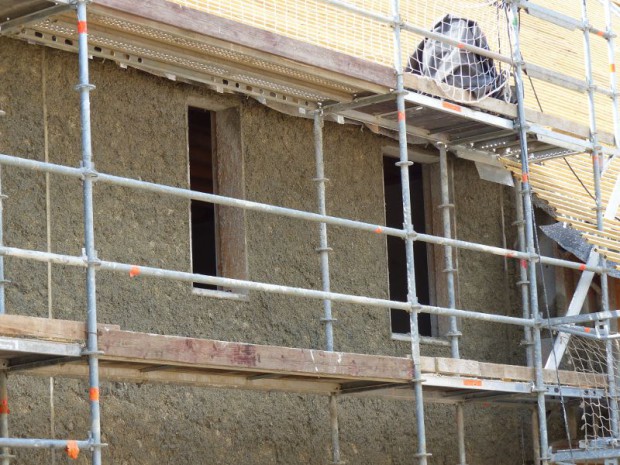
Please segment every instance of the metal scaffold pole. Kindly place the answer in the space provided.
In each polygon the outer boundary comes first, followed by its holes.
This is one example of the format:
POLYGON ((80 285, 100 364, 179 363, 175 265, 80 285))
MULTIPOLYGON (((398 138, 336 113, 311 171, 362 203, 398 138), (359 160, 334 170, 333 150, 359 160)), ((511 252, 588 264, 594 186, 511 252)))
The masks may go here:
MULTIPOLYGON (((510 31, 513 47, 514 74, 517 97, 518 126, 521 152, 523 205, 524 209, 525 235, 525 248, 530 257, 527 264, 529 285, 529 305, 532 318, 540 320, 538 301, 537 275, 536 270, 537 257, 534 238, 534 227, 531 188, 529 181, 529 159, 527 139, 527 121, 525 115, 523 76, 523 63, 520 48, 518 7, 516 3, 511 2, 508 11, 510 27, 510 31)), ((540 464, 545 465, 549 464, 549 454, 546 411, 545 387, 543 376, 542 345, 540 327, 533 327, 532 331, 533 341, 533 359, 535 370, 535 385, 533 389, 537 396, 540 450, 541 455, 540 464)))
MULTIPOLYGON (((8 387, 8 377, 6 361, 2 361, 3 366, 0 369, 0 437, 5 438, 9 438, 9 426, 8 387)), ((5 300, 5 287, 6 283, 4 265, 4 257, 0 255, 0 315, 6 313, 5 300)), ((2 191, 2 169, 0 166, 0 246, 4 246, 4 202, 5 196, 2 191)), ((9 447, 3 447, 0 456, 0 465, 9 465, 11 458, 9 447)))
MULTIPOLYGON (((515 224, 517 228, 518 242, 518 249, 523 252, 526 252, 525 235, 525 225, 523 207, 523 190, 521 182, 517 180, 515 188, 516 219, 515 224)), ((519 280, 517 284, 520 290, 521 298, 522 314, 524 318, 530 318, 529 301, 529 284, 527 272, 527 262, 524 260, 519 260, 519 280)), ((523 345, 526 349, 526 362, 529 367, 533 366, 533 353, 532 332, 530 327, 524 327, 524 336, 523 345)))
MULTIPOLYGON (((323 130, 324 120, 322 110, 318 109, 314 114, 314 124, 313 128, 316 166, 316 176, 314 180, 317 184, 318 211, 320 215, 326 215, 326 184, 328 180, 325 176, 323 142, 323 130)), ((331 292, 329 261, 329 253, 332 249, 328 246, 327 223, 319 223, 319 247, 315 250, 319 253, 322 285, 322 291, 331 292)), ((342 463, 340 459, 339 429, 338 418, 338 407, 336 394, 331 394, 329 398, 329 407, 332 450, 332 460, 334 464, 342 463)), ((332 301, 324 298, 323 303, 324 315, 321 321, 325 324, 326 346, 327 351, 334 351, 334 343, 332 307, 332 301)))
POLYGON ((408 157, 407 132, 405 104, 405 96, 401 50, 401 24, 399 0, 392 0, 392 12, 394 19, 394 66, 396 73, 397 86, 396 87, 397 95, 396 99, 397 107, 399 154, 399 161, 396 165, 400 167, 402 192, 403 214, 403 228, 405 232, 405 244, 407 271, 408 302, 411 306, 410 313, 410 335, 413 366, 413 383, 414 387, 417 430, 417 451, 416 456, 419 465, 427 465, 429 456, 427 452, 424 410, 420 347, 420 338, 418 324, 418 317, 420 309, 416 288, 414 262, 414 233, 412 218, 409 172, 409 168, 412 164, 408 157))
MULTIPOLYGON (((454 207, 450 200, 449 184, 448 179, 448 166, 447 147, 443 144, 438 144, 440 156, 440 169, 441 203, 440 208, 442 211, 443 235, 446 239, 452 239, 452 232, 451 211, 454 207)), ((456 293, 454 276, 456 271, 453 265, 453 248, 448 245, 443 247, 444 255, 444 271, 446 278, 447 300, 448 308, 456 309, 456 293)), ((463 403, 456 403, 456 412, 457 434, 459 457, 459 465, 466 465, 465 429, 463 403)), ((451 358, 460 359, 459 344, 459 340, 461 334, 458 328, 458 319, 452 315, 449 319, 449 331, 448 336, 450 340, 451 354, 451 358)))
POLYGON ((90 430, 92 445, 92 465, 102 465, 101 448, 100 405, 99 374, 99 355, 97 333, 96 268, 99 263, 95 247, 94 229, 93 190, 94 165, 92 159, 91 122, 90 116, 90 93, 95 87, 89 83, 89 58, 86 8, 88 0, 77 0, 77 17, 79 56, 79 82, 75 89, 80 93, 81 132, 83 180, 83 203, 84 225, 85 257, 87 264, 86 276, 87 310, 87 342, 86 353, 88 357, 89 371, 89 396, 91 420, 90 430))
MULTIPOLYGON (((9 413, 8 400, 8 374, 6 362, 4 361, 1 369, 0 370, 0 437, 5 438, 9 438, 9 426, 8 417, 9 413)), ((10 453, 10 449, 7 447, 3 447, 0 457, 0 465, 10 465, 12 457, 10 453)))
MULTIPOLYGON (((592 152, 594 188, 595 194, 597 228, 600 232, 604 230, 604 215, 605 209, 602 204, 601 177, 604 164, 598 134, 594 88, 595 84, 593 74, 588 14, 586 0, 581 1, 582 20, 584 27, 584 35, 585 78, 588 85, 588 103, 590 131, 590 138, 593 148, 592 152)), ((610 402, 610 412, 611 432, 614 438, 619 438, 618 408, 616 385, 614 343, 610 340, 606 340, 607 373, 610 402)), ((603 271, 600 276, 601 298, 601 310, 609 313, 609 292, 607 271, 603 271)), ((599 260, 599 265, 604 268, 606 264, 606 258, 601 254, 599 260)), ((608 318, 604 323, 605 330, 609 335, 610 321, 608 318)), ((614 109, 614 119, 617 115, 617 109, 614 109)))
MULTIPOLYGON (((606 39, 608 47, 609 76, 611 95, 614 137, 615 147, 620 149, 620 118, 618 104, 616 64, 615 51, 615 36, 612 19, 612 4, 611 0, 604 0, 606 29, 606 39)), ((617 394, 618 396, 618 387, 616 383, 617 377, 617 371, 620 366, 618 358, 620 355, 616 347, 611 341, 607 341, 606 348, 608 360, 607 361, 612 370, 608 371, 608 376, 613 377, 615 395, 612 399, 612 410, 616 412, 615 416, 612 420, 613 432, 615 439, 620 439, 620 415, 617 394)), ((609 205, 605 212, 605 217, 608 216, 609 205)), ((605 172, 605 166, 602 166, 602 172, 605 172)), ((615 211, 610 214, 615 215, 615 211)))
MULTIPOLYGON (((514 224, 517 228, 518 246, 519 251, 526 252, 525 226, 523 200, 523 187, 521 181, 516 181, 515 190, 515 196, 516 218, 514 224)), ((524 318, 531 318, 529 295, 529 287, 527 261, 522 258, 519 262, 519 280, 516 285, 520 288, 522 313, 524 318)), ((532 420, 531 424, 534 449, 534 463, 540 463, 540 449, 539 430, 537 414, 537 410, 533 409, 531 413, 532 420)), ((534 366, 534 347, 532 335, 532 328, 524 326, 524 338, 522 343, 526 350, 526 362, 528 367, 534 366)))

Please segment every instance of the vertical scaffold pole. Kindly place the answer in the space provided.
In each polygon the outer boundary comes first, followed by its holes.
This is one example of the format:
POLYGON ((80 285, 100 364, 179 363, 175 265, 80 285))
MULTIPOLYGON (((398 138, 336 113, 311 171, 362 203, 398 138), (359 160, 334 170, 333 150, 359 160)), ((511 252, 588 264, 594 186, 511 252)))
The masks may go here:
MULTIPOLYGON (((525 225, 523 207, 523 199, 522 195, 523 188, 521 182, 517 180, 515 188, 516 219, 515 224, 517 228, 518 242, 518 247, 519 251, 526 252, 525 229, 525 225)), ((523 318, 531 318, 529 307, 529 283, 527 273, 527 262, 519 261, 519 280, 517 284, 520 290, 522 305, 522 312, 523 318)), ((533 366, 533 354, 532 331, 530 327, 524 327, 524 339, 523 344, 526 349, 526 360, 528 368, 533 366)))
MULTIPOLYGON (((4 263, 4 256, 0 254, 0 314, 5 314, 6 310, 5 305, 5 289, 6 285, 4 263)), ((2 168, 0 165, 0 246, 4 246, 4 236, 3 232, 4 226, 4 201, 6 197, 2 191, 2 168)))
MULTIPOLYGON (((440 207, 442 211, 443 236, 448 239, 452 239, 451 211, 454 207, 450 200, 449 184, 448 179, 448 166, 447 147, 443 144, 438 144, 438 148, 440 153, 440 174, 441 196, 441 203, 440 207)), ((456 271, 453 266, 453 250, 451 246, 444 246, 444 272, 446 276, 446 283, 448 303, 448 308, 456 308, 456 295, 454 275, 456 271)), ((463 404, 459 403, 456 406, 456 413, 457 433, 459 457, 459 465, 466 465, 465 429, 464 420, 463 404)), ((451 354, 451 358, 460 359, 459 344, 459 339, 461 334, 458 328, 458 322, 456 317, 449 317, 449 331, 448 336, 450 340, 451 354)))
MULTIPOLYGON (((616 149, 620 149, 620 121, 618 96, 617 91, 617 81, 615 51, 615 38, 612 17, 612 9, 611 0, 604 1, 608 52, 610 89, 612 94, 611 98, 612 104, 612 109, 614 136, 614 141, 616 149)), ((617 374, 611 372, 607 373, 614 378, 615 395, 612 399, 612 409, 617 412, 615 418, 612 419, 614 428, 613 432, 616 439, 620 439, 620 415, 617 396, 618 394, 618 387, 615 382, 617 374)), ((606 347, 608 359, 608 364, 617 370, 619 365, 618 352, 615 348, 613 343, 609 341, 606 347)), ((602 167, 604 173, 605 166, 602 167)))
POLYGON ((415 280, 414 257, 414 233, 412 217, 409 175, 409 168, 412 164, 408 156, 404 82, 401 52, 401 24, 399 0, 392 0, 392 14, 394 18, 394 66, 396 74, 397 108, 399 150, 399 161, 396 165, 400 167, 401 175, 402 198, 403 208, 403 226, 406 233, 405 246, 407 265, 408 302, 411 306, 410 319, 410 333, 413 368, 413 383, 414 387, 417 431, 417 451, 416 456, 419 465, 428 465, 428 455, 426 447, 426 440, 422 378, 420 348, 420 338, 418 325, 419 305, 415 280))
POLYGON ((89 363, 89 395, 91 419, 92 465, 101 465, 101 440, 98 359, 99 355, 97 333, 96 276, 96 268, 98 261, 95 245, 94 230, 93 191, 93 174, 88 173, 95 168, 92 159, 91 125, 90 112, 90 93, 95 87, 89 83, 89 59, 86 10, 88 0, 77 0, 77 18, 79 57, 79 82, 76 89, 80 94, 82 165, 85 171, 83 182, 83 203, 84 225, 85 257, 87 263, 86 280, 87 314, 87 342, 86 353, 89 363))
MULTIPOLYGON (((6 362, 2 361, 3 365, 0 369, 0 437, 9 438, 9 422, 8 417, 9 413, 8 402, 8 375, 6 367, 6 362)), ((4 266, 4 256, 0 256, 0 314, 6 314, 5 299, 5 286, 6 284, 4 266)), ((4 225, 4 218, 3 205, 5 197, 2 191, 2 169, 0 166, 0 246, 4 246, 4 237, 3 233, 4 225)), ((0 465, 9 465, 11 457, 9 448, 2 448, 0 459, 0 465)))
MULTIPOLYGON (((536 265, 536 253, 534 237, 534 228, 531 189, 529 181, 529 159, 527 139, 527 123, 525 115, 523 76, 523 61, 520 50, 519 26, 518 8, 516 3, 511 2, 508 11, 511 35, 513 47, 514 75, 517 96, 518 124, 521 154, 522 176, 522 188, 525 226, 525 246, 530 258, 527 264, 529 285, 529 304, 532 318, 539 319, 538 295, 536 265)), ((533 343, 533 352, 535 372, 535 385, 533 389, 537 396, 537 403, 540 449, 541 457, 540 464, 545 465, 549 464, 549 454, 546 411, 545 389, 543 375, 541 332, 539 326, 532 329, 533 343)))
MULTIPOLYGON (((590 139, 593 147, 592 152, 594 186, 596 207, 597 229, 602 232, 604 228, 604 213, 605 209, 602 204, 601 177, 603 165, 602 154, 599 142, 596 115, 594 81, 592 63, 589 23, 586 0, 582 0, 581 4, 582 14, 582 22, 584 26, 584 51, 586 80, 588 87, 587 93, 588 99, 590 134, 590 139)), ((616 388, 614 353, 613 342, 609 339, 606 344, 607 371, 610 402, 610 410, 611 432, 614 438, 618 438, 618 408, 616 388)), ((609 311, 609 301, 608 278, 606 271, 606 258, 601 254, 599 260, 599 265, 603 270, 600 275, 601 291, 601 309, 604 313, 609 311)), ((605 329, 609 331, 610 323, 609 319, 604 322, 605 329)))
MULTIPOLYGON (((8 417, 9 413, 8 400, 8 374, 6 361, 3 361, 3 365, 0 370, 0 437, 7 438, 9 437, 9 430, 8 417)), ((2 450, 0 462, 1 465, 10 465, 12 457, 10 453, 10 449, 5 447, 2 450)))
MULTIPOLYGON (((515 188, 516 221, 513 223, 517 226, 518 246, 519 251, 526 252, 525 225, 523 203, 523 187, 521 182, 517 180, 515 188)), ((527 261, 519 260, 519 280, 517 284, 520 290, 521 298, 522 312, 523 318, 531 318, 531 314, 529 308, 529 287, 527 261)), ((540 439, 537 409, 532 409, 531 416, 532 420, 531 423, 533 443, 534 463, 540 463, 540 439)), ((534 366, 534 346, 532 338, 532 328, 528 327, 524 327, 524 336, 523 345, 526 349, 526 362, 528 367, 534 366)))
MULTIPOLYGON (((323 143, 323 126, 324 122, 322 110, 320 107, 314 114, 314 138, 316 169, 316 176, 314 180, 317 184, 318 210, 321 215, 327 215, 326 202, 326 182, 329 180, 325 177, 323 143)), ((320 244, 317 250, 320 257, 320 262, 322 285, 322 291, 331 292, 329 264, 329 253, 331 249, 328 244, 327 227, 326 223, 319 223, 320 244)), ((334 464, 340 464, 339 426, 338 421, 338 407, 336 394, 331 394, 329 400, 330 425, 332 446, 332 460, 334 464)), ((334 351, 334 343, 332 307, 332 301, 326 298, 323 302, 324 314, 322 321, 325 325, 326 345, 326 351, 334 351)))
MULTIPOLYGON (((451 215, 450 210, 455 207, 450 201, 449 185, 448 180, 448 171, 447 148, 444 144, 438 144, 440 155, 440 173, 441 195, 441 202, 443 230, 443 236, 448 239, 452 239, 451 215)), ((446 276, 446 281, 448 304, 448 308, 456 308, 456 299, 454 275, 456 270, 453 267, 453 250, 451 246, 447 245, 443 247, 444 251, 444 272, 446 276)), ((449 319, 449 331, 448 336, 450 340, 451 353, 451 357, 456 359, 460 358, 459 349, 459 339, 461 335, 458 328, 458 322, 456 317, 451 316, 449 319)))

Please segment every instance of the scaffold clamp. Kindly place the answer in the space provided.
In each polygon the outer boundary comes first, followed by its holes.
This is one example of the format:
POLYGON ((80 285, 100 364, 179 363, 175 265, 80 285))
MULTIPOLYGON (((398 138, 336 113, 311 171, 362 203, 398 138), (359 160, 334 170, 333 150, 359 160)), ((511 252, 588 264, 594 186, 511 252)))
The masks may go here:
POLYGON ((81 351, 81 355, 84 356, 91 356, 93 355, 98 356, 102 356, 106 353, 103 351, 98 350, 96 351, 90 351, 86 349, 85 349, 81 351))
POLYGON ((74 86, 74 90, 77 91, 87 90, 88 92, 92 91, 96 89, 96 86, 92 84, 77 84, 74 86))

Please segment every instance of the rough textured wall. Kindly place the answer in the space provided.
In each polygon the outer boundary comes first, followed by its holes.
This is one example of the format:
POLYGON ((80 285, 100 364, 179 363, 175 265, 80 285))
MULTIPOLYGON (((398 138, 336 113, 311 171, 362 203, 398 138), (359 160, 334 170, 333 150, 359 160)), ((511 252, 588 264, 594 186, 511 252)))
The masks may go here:
MULTIPOLYGON (((92 62, 92 81, 98 88, 92 95, 94 160, 99 171, 187 187, 186 107, 188 99, 208 109, 240 106, 247 199, 315 211, 314 159, 311 122, 279 114, 245 99, 219 94, 116 67, 113 63, 92 62)), ((329 455, 328 409, 325 397, 104 382, 102 392, 103 439, 112 446, 104 451, 106 463, 253 464, 327 463, 329 455)), ((252 292, 246 302, 194 296, 188 284, 146 279, 140 280, 103 272, 98 275, 99 320, 133 330, 302 347, 323 347, 320 302, 252 292)), ((76 56, 2 38, 0 42, 0 106, 8 115, 0 123, 0 152, 75 166, 80 160, 78 98, 75 92, 76 56)), ((95 188, 97 250, 101 258, 185 270, 190 270, 188 201, 98 184, 95 188)), ((78 180, 41 175, 5 167, 2 178, 7 195, 5 227, 8 245, 78 255, 82 246, 81 186, 78 180), (52 207, 46 213, 46 190, 52 207), (50 220, 49 245, 46 224, 50 220)), ((381 147, 389 142, 357 127, 326 124, 325 137, 328 213, 376 223, 383 223, 383 200, 381 147)), ((250 280, 319 288, 318 225, 248 212, 246 218, 250 280)), ((410 464, 415 451, 414 408, 411 402, 345 398, 340 401, 343 457, 351 464, 410 464)), ((55 378, 51 397, 49 379, 12 378, 12 431, 17 435, 48 437, 52 423, 56 437, 82 437, 88 429, 85 383, 55 378)), ((8 291, 8 312, 80 320, 84 318, 84 271, 53 264, 48 287, 48 265, 7 259, 7 275, 13 282, 8 291)), ((383 237, 330 227, 333 290, 387 298, 386 251, 383 237)), ((470 464, 521 463, 521 428, 528 437, 527 412, 474 405, 466 407, 470 464)), ((501 245, 500 204, 496 185, 479 181, 472 165, 461 161, 455 164, 458 237, 501 245)), ((460 305, 465 308, 514 313, 512 274, 507 284, 502 259, 460 252, 460 305)), ((408 343, 390 340, 388 311, 337 304, 336 348, 340 350, 401 355, 408 353, 408 343)), ((512 329, 464 324, 463 356, 506 362, 520 360, 519 335, 512 329)), ((450 406, 427 405, 427 431, 434 464, 457 463, 454 412, 450 406)), ((49 452, 19 452, 18 464, 53 463, 49 452)), ((424 354, 447 355, 446 350, 424 345, 424 354)), ((88 464, 87 453, 76 463, 88 464)))

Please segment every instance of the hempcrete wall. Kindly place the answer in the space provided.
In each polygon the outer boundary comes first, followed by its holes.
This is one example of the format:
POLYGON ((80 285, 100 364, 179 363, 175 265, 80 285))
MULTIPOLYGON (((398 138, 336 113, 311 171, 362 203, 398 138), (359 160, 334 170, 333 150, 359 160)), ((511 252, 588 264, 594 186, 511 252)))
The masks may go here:
MULTIPOLYGON (((94 160, 99 171, 187 188, 186 106, 189 99, 208 109, 239 106, 244 150, 246 199, 309 210, 316 209, 314 177, 315 172, 311 121, 284 116, 243 98, 222 95, 96 61, 91 64, 91 80, 98 88, 92 95, 94 160)), ((329 458, 328 399, 319 396, 109 383, 102 384, 102 409, 106 464, 256 464, 327 463, 329 458)), ((324 336, 318 320, 322 313, 321 303, 253 292, 245 303, 193 295, 188 284, 142 279, 102 272, 98 274, 99 321, 121 325, 123 329, 278 345, 322 348, 324 336)), ((77 166, 80 160, 78 98, 73 89, 76 79, 76 56, 3 38, 0 42, 0 108, 8 113, 0 123, 0 152, 41 160, 47 155, 50 162, 77 166)), ((190 270, 188 201, 104 185, 95 185, 96 243, 100 258, 182 270, 190 270)), ((30 173, 6 167, 2 177, 6 194, 5 233, 7 245, 46 251, 46 188, 49 192, 50 251, 79 256, 82 245, 81 185, 77 180, 54 177, 30 173)), ((326 124, 325 137, 328 213, 375 223, 383 223, 382 147, 390 142, 357 127, 326 124)), ((318 227, 294 220, 246 212, 249 276, 253 280, 319 289, 318 227)), ((407 402, 344 398, 340 402, 343 457, 351 464, 410 464, 415 450, 413 404, 407 402)), ((16 436, 48 437, 52 427, 56 437, 83 437, 88 428, 85 383, 55 378, 50 396, 50 380, 13 376, 11 428, 16 436)), ((7 308, 10 313, 84 320, 84 270, 52 265, 49 293, 47 265, 6 259, 7 276, 13 283, 7 291, 7 308)), ((384 237, 329 227, 333 291, 387 298, 387 263, 384 237)), ((458 238, 501 245, 501 204, 509 225, 513 217, 511 191, 479 180, 472 164, 456 161, 455 168, 458 238)), ((528 411, 467 405, 468 446, 471 464, 521 463, 521 428, 529 442, 528 411)), ((506 275, 501 258, 459 252, 461 308, 518 314, 512 266, 506 275)), ((388 311, 336 304, 336 350, 401 355, 408 353, 408 343, 390 341, 388 311)), ((497 362, 521 362, 520 335, 514 328, 465 322, 462 356, 497 362)), ((453 408, 447 406, 427 405, 427 431, 434 464, 456 464, 453 408)), ((53 463, 50 452, 17 452, 21 464, 53 463)), ((424 355, 448 355, 445 350, 424 346, 424 355)), ((508 245, 513 246, 514 233, 509 226, 508 245)), ((65 463, 66 457, 57 455, 55 463, 65 463)), ((76 462, 88 464, 88 453, 76 462)))

